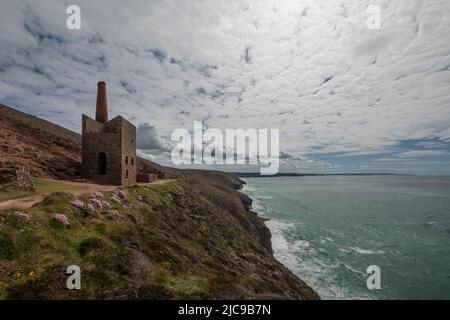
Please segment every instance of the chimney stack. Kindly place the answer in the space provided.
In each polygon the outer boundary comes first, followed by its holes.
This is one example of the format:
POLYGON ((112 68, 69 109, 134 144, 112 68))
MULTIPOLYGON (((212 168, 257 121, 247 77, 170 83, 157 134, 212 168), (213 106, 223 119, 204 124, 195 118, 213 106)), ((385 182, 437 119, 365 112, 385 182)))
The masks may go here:
POLYGON ((96 121, 104 123, 108 121, 107 96, 106 98, 106 83, 103 81, 99 81, 98 84, 97 98, 96 109, 96 121))

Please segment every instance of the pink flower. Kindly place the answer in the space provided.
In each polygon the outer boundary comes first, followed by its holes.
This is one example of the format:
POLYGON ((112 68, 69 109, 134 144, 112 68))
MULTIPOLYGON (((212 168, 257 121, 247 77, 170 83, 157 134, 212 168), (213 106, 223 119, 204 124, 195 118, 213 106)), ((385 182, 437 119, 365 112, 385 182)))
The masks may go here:
POLYGON ((16 213, 15 211, 15 215, 20 218, 25 220, 28 221, 32 220, 32 215, 21 211, 17 211, 16 213))
POLYGON ((93 205, 92 204, 88 204, 85 208, 85 211, 89 214, 91 214, 95 212, 95 209, 93 205))
POLYGON ((83 202, 83 201, 77 199, 72 201, 71 200, 70 204, 80 209, 84 209, 84 205, 85 206, 83 202))
POLYGON ((69 226, 70 224, 70 223, 66 215, 58 213, 55 213, 53 216, 53 218, 60 222, 65 226, 69 226))
POLYGON ((101 209, 103 206, 102 201, 101 201, 97 199, 91 199, 91 203, 89 204, 91 204, 96 208, 101 209))
POLYGON ((98 192, 95 192, 91 195, 94 197, 98 199, 103 199, 104 196, 103 193, 96 191, 98 192))
POLYGON ((118 188, 117 188, 115 189, 114 189, 112 193, 118 197, 122 199, 126 199, 128 196, 128 192, 126 190, 122 190, 118 188))

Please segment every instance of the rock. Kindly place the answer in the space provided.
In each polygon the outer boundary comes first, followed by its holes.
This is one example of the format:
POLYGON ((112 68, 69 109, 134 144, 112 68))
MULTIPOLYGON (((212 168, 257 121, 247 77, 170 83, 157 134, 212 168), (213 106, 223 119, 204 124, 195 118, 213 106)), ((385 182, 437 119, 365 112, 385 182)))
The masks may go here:
POLYGON ((252 209, 252 204, 253 200, 250 197, 243 193, 238 193, 238 195, 242 203, 246 209, 246 210, 250 211, 251 207, 252 209))
POLYGON ((30 173, 29 169, 26 167, 15 163, 9 162, 0 163, 0 186, 14 186, 29 189, 33 189, 33 184, 30 173))

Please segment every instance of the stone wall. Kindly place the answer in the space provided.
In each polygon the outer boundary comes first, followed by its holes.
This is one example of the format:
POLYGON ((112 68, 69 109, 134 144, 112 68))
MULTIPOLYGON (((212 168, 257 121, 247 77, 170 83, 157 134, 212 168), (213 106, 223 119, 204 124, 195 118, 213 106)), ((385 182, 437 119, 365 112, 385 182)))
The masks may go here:
POLYGON ((127 185, 132 185, 136 183, 136 166, 137 168, 136 159, 136 127, 123 119, 122 124, 122 166, 121 170, 122 178, 122 184, 127 185))
POLYGON ((144 173, 140 173, 138 174, 137 175, 137 182, 142 183, 149 183, 157 180, 158 177, 157 174, 144 173))

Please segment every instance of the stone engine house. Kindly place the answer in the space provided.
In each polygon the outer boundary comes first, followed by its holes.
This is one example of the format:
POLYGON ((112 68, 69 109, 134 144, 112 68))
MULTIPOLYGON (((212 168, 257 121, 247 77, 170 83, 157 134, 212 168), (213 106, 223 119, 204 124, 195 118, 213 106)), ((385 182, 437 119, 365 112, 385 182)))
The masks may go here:
POLYGON ((85 115, 82 116, 82 177, 102 184, 123 185, 131 185, 136 183, 136 127, 132 124, 120 116, 118 116, 108 121, 108 113, 106 91, 106 83, 101 80, 98 84, 96 111, 95 120, 85 115))

